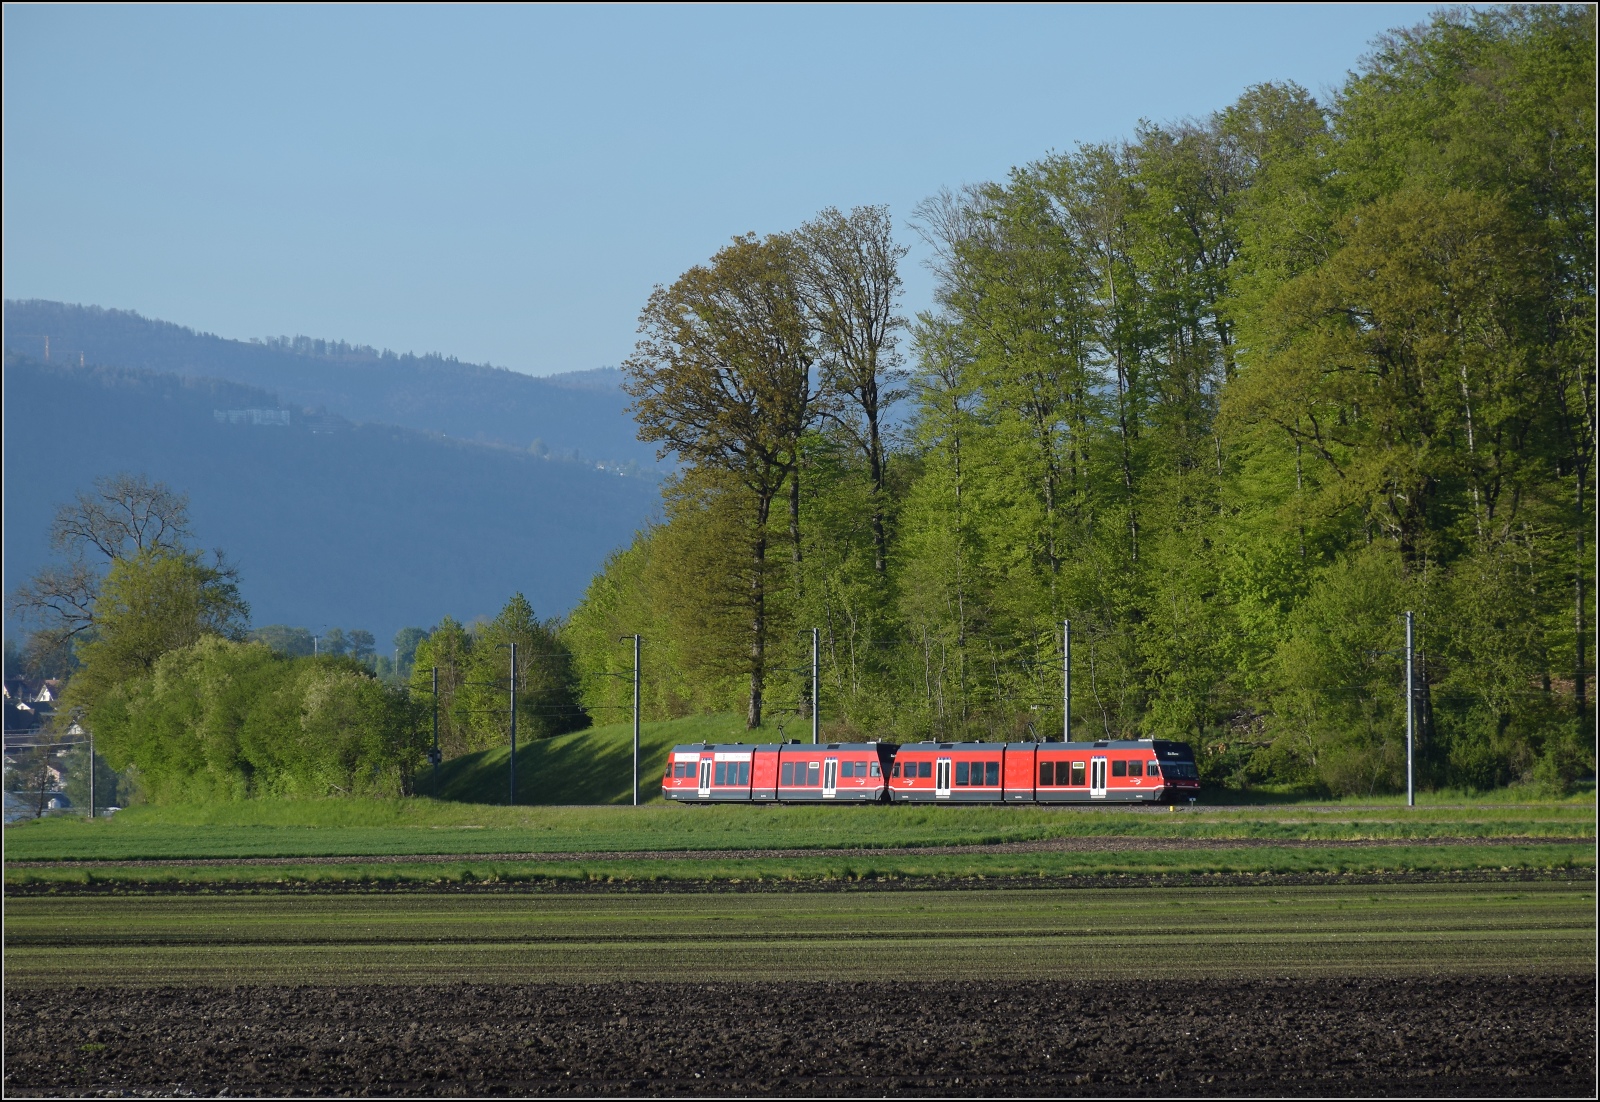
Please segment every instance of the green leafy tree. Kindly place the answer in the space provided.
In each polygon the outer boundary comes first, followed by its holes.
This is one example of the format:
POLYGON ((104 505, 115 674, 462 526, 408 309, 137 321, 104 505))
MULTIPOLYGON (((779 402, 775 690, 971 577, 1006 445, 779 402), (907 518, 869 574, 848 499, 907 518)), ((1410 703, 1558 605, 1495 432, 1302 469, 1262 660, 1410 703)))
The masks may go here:
POLYGON ((748 556, 745 626, 748 684, 747 725, 760 726, 770 643, 768 546, 771 505, 795 465, 799 439, 810 419, 811 370, 817 356, 800 284, 800 256, 794 240, 782 235, 761 240, 752 235, 738 238, 715 255, 709 265, 693 267, 669 287, 655 289, 640 318, 640 342, 624 366, 624 389, 631 395, 641 440, 655 441, 687 463, 726 476, 718 485, 734 485, 746 498, 743 542, 748 556))
POLYGON ((72 680, 64 699, 70 705, 84 706, 93 725, 100 701, 124 682, 150 675, 162 655, 192 645, 207 634, 236 640, 243 637, 249 610, 230 571, 219 564, 208 564, 199 553, 156 548, 115 560, 100 587, 93 607, 94 635, 77 647, 82 668, 72 680))
POLYGON ((307 628, 274 624, 252 629, 249 633, 250 640, 264 644, 277 653, 290 657, 311 656, 314 651, 313 636, 307 628))
MULTIPOLYGON (((909 250, 894 240, 892 220, 886 206, 855 207, 847 216, 831 207, 804 225, 794 238, 800 254, 800 283, 808 311, 818 333, 828 412, 860 449, 871 488, 871 523, 876 573, 885 574, 888 549, 886 525, 886 420, 890 407, 904 395, 897 340, 907 321, 898 313, 901 287, 899 264, 909 250)), ((798 479, 791 479, 791 521, 798 544, 798 479)))
POLYGON ((149 553, 182 551, 191 533, 187 511, 187 497, 143 475, 120 473, 95 479, 91 489, 79 493, 73 502, 59 506, 50 531, 51 548, 65 560, 46 567, 8 596, 12 613, 39 623, 51 649, 67 645, 93 631, 100 582, 106 570, 118 559, 149 553))
POLYGON ((125 680, 101 703, 96 720, 97 745, 111 767, 136 770, 140 788, 155 802, 244 799, 259 796, 307 798, 350 795, 393 796, 409 794, 427 742, 420 711, 403 692, 384 686, 350 658, 286 658, 263 646, 207 635, 191 645, 162 654, 148 676, 125 680))
POLYGON ((414 698, 437 710, 440 749, 447 758, 483 748, 477 742, 471 715, 472 694, 468 685, 473 665, 474 639, 460 623, 446 616, 417 647, 410 683, 414 698), (435 670, 437 674, 437 692, 434 688, 435 670))
POLYGON ((354 629, 348 634, 349 654, 357 660, 370 667, 375 654, 375 639, 372 633, 363 629, 354 629))
POLYGON ((419 646, 428 636, 427 630, 419 627, 406 627, 397 632, 393 640, 395 651, 395 676, 403 678, 409 677, 415 664, 416 653, 419 646))
POLYGON ((516 691, 519 737, 531 740, 586 727, 589 721, 578 700, 576 675, 570 651, 559 633, 559 622, 539 620, 521 593, 515 594, 497 616, 474 634, 468 703, 476 743, 482 747, 504 745, 509 737, 511 677, 511 644, 516 643, 516 691))

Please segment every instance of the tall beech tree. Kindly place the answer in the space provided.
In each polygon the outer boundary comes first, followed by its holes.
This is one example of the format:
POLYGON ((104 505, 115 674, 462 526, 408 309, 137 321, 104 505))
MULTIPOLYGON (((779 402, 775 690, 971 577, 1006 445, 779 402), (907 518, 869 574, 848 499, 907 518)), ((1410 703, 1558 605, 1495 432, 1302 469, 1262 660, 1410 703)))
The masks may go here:
POLYGON ((886 475, 885 418, 890 406, 905 395, 897 340, 907 321, 897 312, 902 283, 898 268, 908 249, 894 240, 892 220, 885 205, 852 208, 848 216, 831 207, 803 226, 796 236, 801 263, 802 289, 819 337, 825 390, 839 400, 829 411, 861 449, 871 486, 874 568, 880 576, 885 573, 887 554, 885 479, 886 475))
POLYGON ((748 496, 747 544, 748 726, 761 725, 769 636, 768 525, 773 501, 796 466, 800 438, 811 417, 813 367, 818 354, 802 291, 800 251, 793 237, 745 235, 719 251, 707 265, 692 268, 670 286, 656 288, 640 317, 640 337, 633 355, 623 363, 624 388, 631 396, 641 439, 661 443, 661 455, 672 453, 688 464, 726 473, 748 496))

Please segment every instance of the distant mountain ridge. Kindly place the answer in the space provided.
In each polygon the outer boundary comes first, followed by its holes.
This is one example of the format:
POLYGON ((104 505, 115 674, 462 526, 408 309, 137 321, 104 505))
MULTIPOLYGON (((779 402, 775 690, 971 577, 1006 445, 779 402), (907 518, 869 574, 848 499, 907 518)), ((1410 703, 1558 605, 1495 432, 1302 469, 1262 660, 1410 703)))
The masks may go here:
POLYGON ((36 300, 4 302, 5 351, 42 362, 95 365, 225 380, 273 393, 289 407, 330 412, 358 422, 387 424, 521 449, 542 447, 556 453, 654 468, 654 448, 637 441, 616 368, 600 368, 541 378, 434 354, 419 356, 305 337, 245 341, 227 339, 127 311, 36 300))
POLYGON ((8 352, 4 372, 4 587, 8 592, 51 558, 47 532, 55 509, 100 476, 122 471, 146 474, 188 494, 197 543, 222 548, 239 567, 254 622, 367 628, 385 642, 403 625, 430 626, 447 614, 463 620, 496 613, 513 592, 523 591, 541 615, 561 614, 573 606, 610 551, 625 544, 658 506, 656 481, 598 470, 593 462, 564 461, 390 425, 353 423, 336 414, 291 417, 287 424, 215 416, 218 411, 274 408, 281 398, 273 389, 222 379, 94 364, 84 348, 84 365, 61 363, 54 338, 50 365, 8 352))

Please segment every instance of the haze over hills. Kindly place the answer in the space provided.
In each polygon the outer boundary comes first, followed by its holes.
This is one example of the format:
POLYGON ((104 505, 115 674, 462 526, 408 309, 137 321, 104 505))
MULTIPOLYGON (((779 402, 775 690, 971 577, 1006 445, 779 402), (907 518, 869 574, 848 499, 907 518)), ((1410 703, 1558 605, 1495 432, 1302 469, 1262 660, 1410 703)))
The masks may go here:
MULTIPOLYGON (((46 534, 55 508, 100 475, 140 471, 189 494, 197 543, 225 549, 240 571, 253 622, 368 628, 384 645, 402 625, 430 626, 447 614, 464 620, 495 613, 514 591, 523 591, 542 617, 569 610, 610 551, 626 543, 658 504, 657 479, 552 454, 464 440, 473 410, 487 408, 498 394, 515 415, 502 416, 495 433, 534 425, 554 449, 570 447, 587 456, 617 455, 629 424, 616 394, 596 372, 556 383, 440 359, 386 357, 354 362, 212 338, 126 315, 71 308, 56 312, 84 323, 51 331, 52 363, 7 352, 4 399, 4 584, 8 592, 51 557, 46 534), (225 411, 276 410, 285 394, 321 396, 330 412, 312 417, 292 410, 288 424, 258 424, 225 411), (410 393, 412 426, 353 423, 410 393), (183 372, 96 365, 97 354, 113 361, 188 365, 183 372), (291 384, 280 389, 248 385, 241 377, 269 378, 280 369, 291 384), (85 362, 62 363, 61 349, 76 339, 85 362), (149 339, 117 344, 116 333, 149 339)), ((19 330, 44 312, 7 306, 7 342, 19 330)))
POLYGON ((36 300, 8 301, 4 303, 5 351, 41 362, 100 365, 231 381, 273 392, 283 404, 300 409, 327 410, 354 421, 387 424, 517 448, 545 448, 559 454, 652 468, 656 463, 653 447, 638 442, 615 367, 536 377, 494 366, 469 364, 437 354, 417 356, 305 337, 253 341, 231 340, 125 311, 36 300))

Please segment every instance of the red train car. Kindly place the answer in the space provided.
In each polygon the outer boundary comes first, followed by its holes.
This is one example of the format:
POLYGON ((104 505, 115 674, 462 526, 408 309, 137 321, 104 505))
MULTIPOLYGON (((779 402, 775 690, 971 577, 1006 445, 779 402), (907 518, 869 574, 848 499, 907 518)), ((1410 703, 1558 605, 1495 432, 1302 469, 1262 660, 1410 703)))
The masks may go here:
POLYGON ((708 744, 674 745, 664 771, 663 794, 668 800, 749 802, 756 798, 755 793, 764 787, 770 801, 775 779, 778 747, 752 744, 708 744))
POLYGON ((914 743, 902 745, 896 754, 889 781, 891 799, 901 802, 1002 802, 1003 794, 1005 743, 914 743))
POLYGON ((1198 796, 1199 780, 1192 749, 1184 743, 1161 740, 1112 740, 1089 743, 1008 744, 1007 800, 1055 803, 1134 802, 1169 802, 1198 796))
POLYGON ((674 746, 663 774, 663 794, 667 799, 688 802, 740 801, 745 802, 871 802, 885 799, 885 781, 896 749, 893 744, 863 743, 814 745, 792 742, 781 744, 694 744, 674 746))

